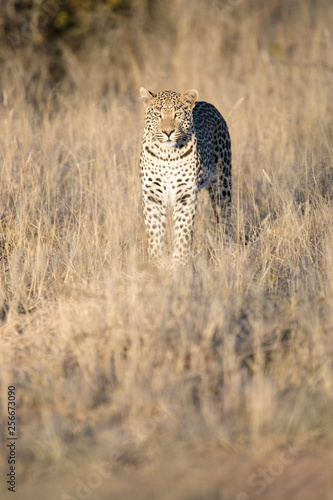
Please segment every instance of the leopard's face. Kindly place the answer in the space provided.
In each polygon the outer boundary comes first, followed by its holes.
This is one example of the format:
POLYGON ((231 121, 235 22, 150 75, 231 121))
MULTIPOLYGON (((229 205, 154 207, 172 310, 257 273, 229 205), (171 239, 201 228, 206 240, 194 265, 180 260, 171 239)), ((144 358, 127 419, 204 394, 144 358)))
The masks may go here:
POLYGON ((140 92, 144 103, 146 112, 145 117, 145 127, 150 133, 154 142, 158 142, 163 148, 176 147, 182 140, 186 140, 193 132, 193 120, 192 111, 198 96, 197 91, 191 90, 181 94, 171 91, 163 91, 158 94, 154 94, 142 88, 140 92))

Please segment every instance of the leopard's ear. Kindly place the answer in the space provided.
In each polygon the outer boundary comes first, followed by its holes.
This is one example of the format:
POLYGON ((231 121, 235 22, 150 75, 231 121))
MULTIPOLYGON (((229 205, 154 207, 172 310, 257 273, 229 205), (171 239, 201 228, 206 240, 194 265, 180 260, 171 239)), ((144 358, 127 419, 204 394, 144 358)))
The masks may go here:
POLYGON ((192 109, 195 105, 198 99, 198 91, 194 89, 192 89, 185 92, 180 96, 180 100, 186 105, 190 107, 192 109))
POLYGON ((156 98, 156 94, 153 93, 143 87, 141 87, 140 90, 140 96, 145 108, 146 109, 153 104, 154 99, 156 98))

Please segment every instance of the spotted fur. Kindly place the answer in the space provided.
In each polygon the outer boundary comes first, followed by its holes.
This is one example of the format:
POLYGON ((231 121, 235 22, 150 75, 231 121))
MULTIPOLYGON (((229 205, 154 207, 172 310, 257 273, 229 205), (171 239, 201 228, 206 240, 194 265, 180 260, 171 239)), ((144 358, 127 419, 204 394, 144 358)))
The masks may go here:
POLYGON ((151 262, 158 264, 163 256, 167 212, 168 204, 172 210, 174 229, 173 264, 185 264, 189 257, 192 240, 194 219, 197 205, 197 194, 204 186, 208 189, 215 215, 218 222, 222 224, 226 232, 230 223, 231 201, 231 146, 228 128, 224 118, 214 106, 206 102, 197 102, 198 94, 197 90, 190 90, 182 94, 172 91, 163 91, 155 94, 141 87, 140 93, 145 107, 145 122, 140 159, 144 218, 148 239, 148 249, 151 262))

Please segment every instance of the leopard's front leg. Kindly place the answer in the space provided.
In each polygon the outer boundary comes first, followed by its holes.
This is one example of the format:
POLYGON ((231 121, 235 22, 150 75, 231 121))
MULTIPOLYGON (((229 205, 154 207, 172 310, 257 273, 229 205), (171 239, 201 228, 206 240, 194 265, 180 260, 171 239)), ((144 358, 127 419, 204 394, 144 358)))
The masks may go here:
POLYGON ((197 206, 197 187, 194 186, 189 189, 185 190, 177 196, 173 210, 174 236, 174 247, 172 263, 173 266, 178 265, 184 265, 187 263, 191 249, 192 244, 194 220, 197 206))
POLYGON ((158 266, 161 264, 161 260, 163 256, 163 250, 165 239, 166 216, 167 211, 165 201, 155 193, 146 192, 143 189, 143 209, 144 219, 148 241, 148 251, 150 262, 154 265, 158 266))

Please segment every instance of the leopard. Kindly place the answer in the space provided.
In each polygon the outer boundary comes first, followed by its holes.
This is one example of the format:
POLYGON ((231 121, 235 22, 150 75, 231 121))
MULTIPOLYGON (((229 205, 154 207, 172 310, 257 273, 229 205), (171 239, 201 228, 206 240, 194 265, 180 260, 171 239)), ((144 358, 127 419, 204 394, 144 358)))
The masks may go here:
POLYGON ((148 254, 150 263, 159 267, 165 256, 166 225, 168 211, 172 211, 173 235, 173 248, 171 260, 171 267, 183 266, 188 263, 192 246, 194 221, 198 203, 198 193, 205 187, 208 191, 216 221, 222 229, 223 238, 227 239, 231 229, 232 176, 231 167, 231 143, 229 131, 226 121, 214 105, 204 101, 198 101, 198 91, 194 89, 188 90, 181 94, 175 91, 166 90, 155 93, 142 87, 139 93, 144 106, 145 118, 140 157, 140 171, 142 191, 143 215, 148 242, 148 254))

